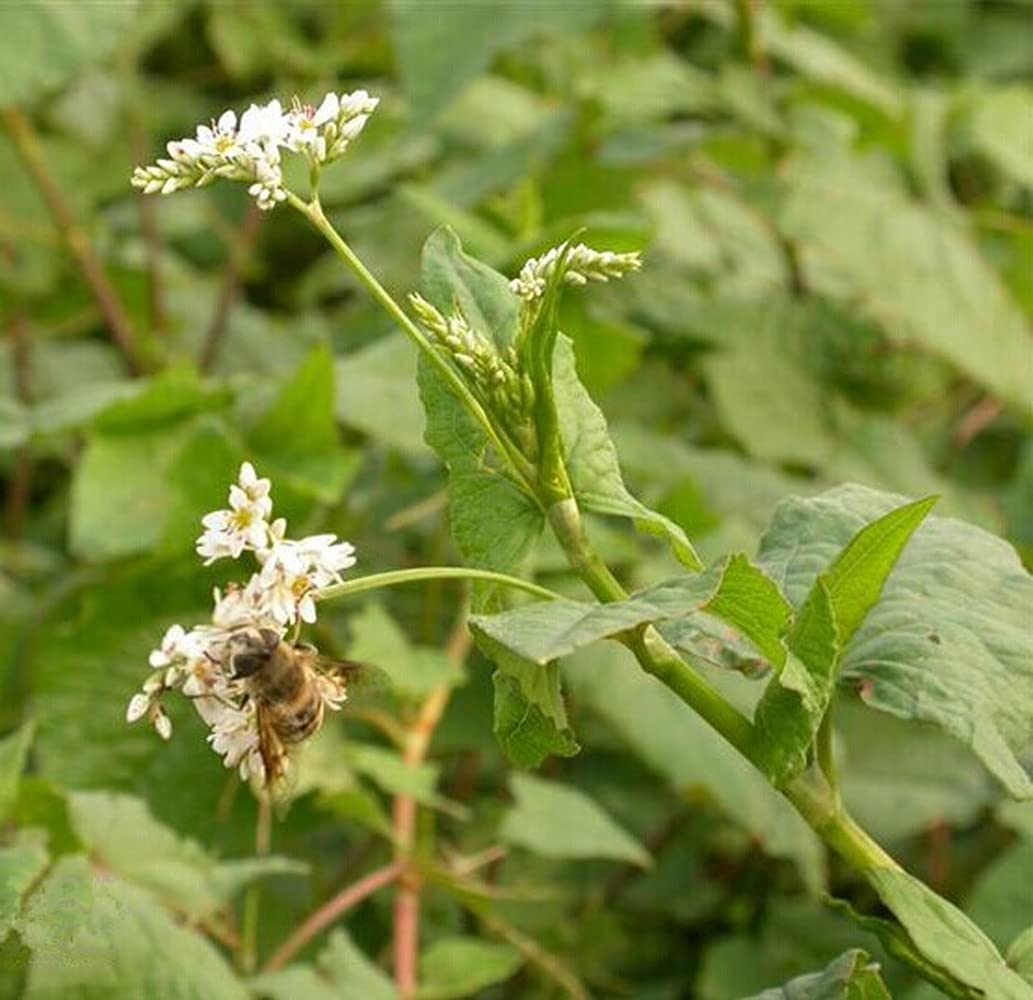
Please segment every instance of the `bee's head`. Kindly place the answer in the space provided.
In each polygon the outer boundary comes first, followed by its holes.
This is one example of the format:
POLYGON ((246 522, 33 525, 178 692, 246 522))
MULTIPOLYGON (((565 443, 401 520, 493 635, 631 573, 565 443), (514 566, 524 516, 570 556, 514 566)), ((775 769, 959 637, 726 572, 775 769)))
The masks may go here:
POLYGON ((231 641, 229 661, 233 678, 246 678, 253 675, 267 665, 270 658, 280 642, 280 635, 274 630, 266 628, 258 628, 239 633, 231 641))

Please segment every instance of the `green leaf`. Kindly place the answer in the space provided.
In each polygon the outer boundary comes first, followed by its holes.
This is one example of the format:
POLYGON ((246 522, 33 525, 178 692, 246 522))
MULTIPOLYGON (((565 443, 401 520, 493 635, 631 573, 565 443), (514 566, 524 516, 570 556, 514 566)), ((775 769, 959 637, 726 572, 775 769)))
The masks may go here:
POLYGON ((576 371, 573 347, 566 337, 560 336, 557 340, 553 362, 553 384, 567 469, 576 498, 583 509, 598 513, 630 518, 642 530, 665 539, 680 562, 690 569, 702 569, 703 565, 681 527, 671 520, 642 504, 627 489, 623 481, 616 449, 610 437, 605 417, 579 381, 576 371))
POLYGON ((852 698, 838 698, 834 714, 836 733, 842 737, 842 765, 839 775, 843 796, 851 815, 880 842, 918 836, 937 826, 964 828, 974 825, 996 795, 996 788, 983 766, 960 743, 931 725, 901 720, 892 716, 870 712, 852 698))
POLYGON ((786 640, 790 655, 768 685, 755 713, 766 773, 779 788, 806 768, 809 749, 832 700, 842 652, 879 598, 886 581, 909 539, 931 510, 935 497, 900 507, 863 528, 851 540, 828 569, 819 576, 806 599, 786 640))
MULTIPOLYGON (((641 671, 627 650, 614 643, 593 648, 566 661, 563 673, 581 712, 599 716, 623 744, 667 783, 672 793, 683 799, 703 799, 743 828, 766 855, 793 860, 810 892, 819 893, 824 879, 824 855, 821 843, 800 817, 761 774, 694 713, 686 711, 684 703, 668 689, 641 671)), ((730 687, 741 679, 722 671, 706 671, 707 678, 731 698, 738 692, 730 687)))
POLYGON ((425 297, 446 316, 458 305, 473 330, 493 338, 498 347, 505 347, 512 343, 517 333, 520 301, 510 289, 506 277, 463 251, 459 237, 449 227, 441 227, 431 234, 423 248, 421 281, 425 297))
POLYGON ((49 92, 61 87, 85 67, 108 57, 137 15, 135 2, 92 9, 75 6, 42 4, 4 4, 0 9, 0 92, 6 105, 34 103, 49 92))
MULTIPOLYGON (((425 439, 450 471, 448 485, 452 534, 467 565, 502 571, 513 570, 540 536, 545 521, 539 504, 505 473, 500 456, 494 454, 482 430, 427 359, 420 356, 418 372, 419 389, 426 416, 425 439)), ((503 276, 464 254, 456 236, 448 229, 440 229, 429 238, 423 249, 423 290, 429 301, 447 313, 457 300, 472 324, 504 345, 516 334, 517 302, 503 276)), ((484 591, 478 603, 486 602, 492 591, 484 591)))
MULTIPOLYGON (((932 723, 966 744, 1015 797, 1033 796, 1033 784, 1016 756, 1033 737, 1033 698, 1026 696, 1033 683, 1033 633, 1029 628, 1029 610, 1033 603, 1033 580, 1009 545, 976 527, 951 519, 931 517, 915 532, 876 604, 843 652, 840 682, 856 688, 867 705, 906 719, 917 719, 932 723)), ((899 506, 904 498, 848 485, 809 499, 790 498, 780 503, 760 548, 758 560, 792 601, 800 602, 841 545, 845 545, 863 525, 899 506)))
POLYGON ((1033 122, 1029 113, 1033 97, 1033 88, 1013 86, 989 91, 976 97, 970 110, 968 123, 972 141, 981 152, 993 161, 1000 170, 1027 188, 1033 187, 1033 122))
POLYGON ((743 556, 732 556, 698 575, 679 577, 644 590, 624 600, 600 605, 561 600, 535 603, 495 615, 474 615, 469 622, 477 640, 484 636, 522 658, 541 666, 601 639, 617 636, 642 625, 688 617, 700 611, 721 617, 747 634, 762 650, 773 651, 789 616, 789 607, 771 582, 743 556))
POLYGON ((338 928, 331 933, 325 947, 317 959, 315 968, 296 964, 275 973, 266 973, 251 980, 250 985, 262 995, 277 1000, 339 1000, 344 995, 360 997, 364 1000, 396 1000, 397 994, 393 984, 383 971, 366 957, 343 929, 338 928))
POLYGON ((172 503, 171 493, 166 480, 167 471, 185 442, 186 430, 182 425, 131 434, 94 434, 89 438, 76 470, 72 485, 70 520, 70 545, 74 553, 91 560, 109 559, 148 550, 160 540, 172 503))
POLYGON ((965 901, 965 912, 980 926, 999 948, 1003 949, 1028 926, 1033 909, 1033 843, 1019 842, 1004 851, 980 874, 965 901))
POLYGON ((1010 945, 1007 951, 1006 958, 1009 965, 1028 982, 1033 986, 1033 927, 1030 927, 1020 934, 1010 945))
POLYGON ((988 937, 963 913, 906 872, 898 869, 874 868, 867 871, 866 876, 876 889, 883 902, 895 915, 918 951, 943 972, 979 995, 1002 1000, 1030 1000, 1033 996, 1033 988, 1008 967, 988 937))
POLYGON ((578 789, 525 774, 515 773, 511 778, 511 786, 516 802, 506 813, 500 829, 500 836, 506 841, 548 858, 565 859, 603 858, 649 867, 653 861, 644 847, 620 826, 589 797, 578 789))
POLYGON ((271 475, 285 480, 293 487, 327 503, 336 502, 357 466, 357 458, 344 452, 339 445, 335 414, 334 364, 332 354, 324 344, 316 347, 283 386, 270 408, 251 431, 250 442, 257 453, 267 459, 266 465, 271 475))
POLYGON ((217 862, 195 842, 181 838, 171 829, 155 820, 144 802, 134 797, 103 792, 73 792, 68 797, 72 826, 85 848, 109 870, 124 880, 146 890, 162 903, 175 911, 196 919, 209 917, 226 904, 239 889, 254 879, 270 874, 304 874, 306 866, 281 857, 269 857, 217 862))
POLYGON ((379 603, 369 602, 348 621, 353 635, 348 652, 350 657, 361 663, 374 664, 389 677, 395 689, 401 694, 412 697, 424 696, 440 684, 454 685, 461 682, 464 675, 461 667, 449 659, 443 651, 434 648, 412 646, 397 623, 379 603))
POLYGON ((70 856, 59 860, 41 886, 32 895, 17 928, 32 954, 25 998, 31 1000, 72 996, 86 1000, 126 996, 173 996, 187 1000, 245 1000, 250 995, 215 949, 203 937, 180 926, 141 891, 112 878, 92 878, 86 857, 70 856))
POLYGON ((873 963, 865 953, 855 949, 837 958, 825 970, 795 978, 781 987, 768 989, 747 999, 749 1000, 892 1000, 891 995, 882 981, 878 965, 873 963))
POLYGON ((501 747, 510 761, 519 767, 535 768, 548 756, 574 756, 580 749, 569 723, 562 692, 559 669, 556 664, 538 665, 512 653, 489 636, 474 632, 478 646, 498 667, 493 679, 494 691, 494 731, 501 747))
POLYGON ((48 853, 31 831, 24 831, 14 843, 0 848, 0 942, 4 939, 12 928, 21 910, 23 896, 44 870, 48 862, 48 853))
POLYGON ((0 822, 9 816, 17 798, 19 787, 28 757, 29 749, 35 733, 35 726, 31 723, 27 723, 18 730, 0 741, 0 822))
POLYGON ((1023 413, 1033 413, 1033 365, 1029 365, 1033 334, 1021 310, 963 230, 951 221, 919 204, 866 168, 864 161, 829 155, 795 159, 786 171, 787 192, 780 223, 787 237, 798 243, 807 288, 846 303, 862 302, 864 310, 899 341, 916 344, 956 365, 959 370, 1023 413))
POLYGON ((397 448, 405 454, 426 455, 424 439, 424 415, 413 389, 417 366, 415 349, 402 332, 397 332, 381 338, 337 360, 335 366, 336 401, 335 414, 341 422, 366 434, 373 440, 397 448))
POLYGON ((546 36, 563 31, 578 31, 590 26, 606 7, 598 0, 572 5, 527 5, 520 3, 465 4, 456 8, 448 19, 442 19, 434 8, 400 1, 391 3, 392 33, 413 121, 425 122, 447 106, 464 85, 487 69, 495 55, 539 32, 546 36), (463 38, 463 45, 455 45, 456 38, 463 38))
POLYGON ((416 995, 419 1000, 450 1000, 472 996, 493 985, 509 979, 523 964, 525 958, 509 944, 494 943, 468 937, 448 937, 436 940, 422 954, 420 960, 421 983, 416 995))
POLYGON ((836 440, 829 430, 830 418, 821 388, 792 352, 792 334, 804 328, 809 319, 808 312, 795 301, 766 297, 763 304, 726 304, 720 309, 722 348, 704 361, 704 371, 723 424, 749 454, 772 463, 787 462, 820 467, 836 449, 836 440))

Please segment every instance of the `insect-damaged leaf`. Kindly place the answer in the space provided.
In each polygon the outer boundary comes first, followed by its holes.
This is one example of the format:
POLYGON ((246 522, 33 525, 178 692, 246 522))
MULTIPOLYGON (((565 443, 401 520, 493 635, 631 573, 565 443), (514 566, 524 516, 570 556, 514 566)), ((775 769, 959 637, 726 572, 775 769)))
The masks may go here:
MULTIPOLYGON (((875 606, 843 646, 840 680, 857 688, 867 705, 903 718, 920 719, 936 725, 967 745, 1014 796, 1033 796, 1033 783, 1016 756, 1033 734, 1033 630, 1029 629, 1033 606, 1033 580, 1010 545, 979 528, 953 519, 930 517, 914 534, 875 606)), ((900 506, 904 498, 856 486, 844 486, 809 499, 791 498, 780 503, 760 548, 758 559, 793 602, 803 602, 819 573, 864 524, 900 506)))

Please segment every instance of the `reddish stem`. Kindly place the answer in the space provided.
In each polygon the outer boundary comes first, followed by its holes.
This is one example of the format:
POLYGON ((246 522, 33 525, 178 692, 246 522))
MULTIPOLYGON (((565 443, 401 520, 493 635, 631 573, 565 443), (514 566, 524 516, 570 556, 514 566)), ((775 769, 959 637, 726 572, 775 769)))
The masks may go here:
POLYGON ((122 354, 130 371, 135 374, 140 372, 142 367, 138 354, 135 332, 121 303, 86 235, 77 222, 63 192, 50 171, 44 151, 28 118, 16 108, 8 107, 0 111, 0 119, 77 263, 105 320, 113 342, 122 354))
POLYGON ((404 866, 401 862, 396 861, 371 873, 352 885, 348 886, 312 914, 284 943, 265 964, 263 972, 276 971, 284 966, 319 933, 356 905, 378 890, 394 880, 402 873, 404 866))

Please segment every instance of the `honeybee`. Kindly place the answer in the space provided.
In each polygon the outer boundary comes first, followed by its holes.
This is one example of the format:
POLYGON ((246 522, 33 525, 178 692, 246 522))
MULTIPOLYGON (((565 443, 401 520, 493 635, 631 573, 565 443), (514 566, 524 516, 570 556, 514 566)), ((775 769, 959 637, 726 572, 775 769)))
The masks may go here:
POLYGON ((238 632, 231 640, 229 663, 233 677, 244 682, 247 695, 255 706, 258 732, 258 746, 265 772, 265 786, 274 790, 282 789, 287 773, 291 748, 315 734, 322 727, 327 703, 337 706, 348 697, 349 682, 368 669, 357 663, 329 659, 307 644, 289 645, 273 629, 257 628, 238 632))

